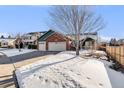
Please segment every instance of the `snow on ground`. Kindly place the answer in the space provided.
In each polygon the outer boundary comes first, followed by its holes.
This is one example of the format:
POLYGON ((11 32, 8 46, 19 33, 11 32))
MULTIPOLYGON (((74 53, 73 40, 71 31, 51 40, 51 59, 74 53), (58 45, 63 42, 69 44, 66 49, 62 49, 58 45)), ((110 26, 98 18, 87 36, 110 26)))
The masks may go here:
POLYGON ((124 88, 124 74, 120 72, 114 70, 108 67, 112 65, 112 62, 103 61, 104 64, 108 74, 111 84, 113 88, 124 88))
MULTIPOLYGON (((82 51, 83 54, 94 52, 92 53, 96 55, 97 54, 101 55, 100 56, 97 60, 98 60, 103 63, 105 67, 109 78, 112 86, 114 88, 124 88, 124 74, 120 72, 116 71, 115 70, 110 68, 109 66, 113 65, 114 64, 111 60, 111 62, 105 61, 109 59, 106 57, 108 55, 103 51, 98 51, 92 50, 94 51, 90 50, 86 51, 88 50, 82 51)), ((90 60, 92 58, 91 56, 90 60)))
MULTIPOLYGON (((100 88, 105 87, 110 88, 111 86, 106 70, 103 63, 98 60, 94 59, 86 59, 75 55, 75 52, 71 51, 66 51, 68 52, 62 52, 56 55, 52 55, 47 58, 43 60, 41 60, 32 64, 24 66, 16 70, 16 74, 19 86, 22 87, 26 88, 27 87, 34 87, 38 88, 49 87, 55 88, 53 87, 60 87, 73 88, 71 87, 78 88, 83 88, 98 87, 100 88)), ((81 54, 84 52, 80 52, 81 54)), ((85 53, 87 52, 85 51, 84 51, 85 53)))
POLYGON ((31 52, 36 51, 38 50, 26 49, 21 49, 21 52, 19 52, 19 49, 8 49, 0 48, 0 52, 1 52, 5 54, 9 57, 18 55, 26 53, 30 53, 31 52))
POLYGON ((0 48, 0 51, 6 50, 8 48, 0 48))

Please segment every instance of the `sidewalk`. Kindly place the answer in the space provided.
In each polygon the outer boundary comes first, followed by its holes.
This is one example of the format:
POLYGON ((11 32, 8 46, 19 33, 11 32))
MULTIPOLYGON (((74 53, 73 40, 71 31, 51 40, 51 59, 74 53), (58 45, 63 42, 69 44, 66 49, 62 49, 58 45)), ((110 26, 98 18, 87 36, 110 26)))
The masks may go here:
POLYGON ((9 88, 15 87, 13 75, 14 68, 12 64, 8 64, 4 65, 0 65, 0 88, 2 88, 11 87, 9 88))

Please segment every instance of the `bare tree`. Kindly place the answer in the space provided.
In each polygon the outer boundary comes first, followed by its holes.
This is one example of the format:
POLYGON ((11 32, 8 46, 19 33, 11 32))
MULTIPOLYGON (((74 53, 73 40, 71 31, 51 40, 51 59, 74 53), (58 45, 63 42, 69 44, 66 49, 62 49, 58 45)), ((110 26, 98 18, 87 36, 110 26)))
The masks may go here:
POLYGON ((21 40, 21 36, 20 33, 17 33, 16 38, 16 43, 18 47, 19 51, 20 52, 21 52, 21 48, 20 45, 22 38, 21 40))
POLYGON ((80 35, 85 33, 86 32, 91 32, 91 31, 95 32, 101 30, 104 26, 103 20, 101 16, 96 16, 95 13, 92 12, 89 8, 89 6, 78 6, 74 5, 68 6, 70 5, 66 6, 68 5, 64 6, 53 6, 53 7, 49 13, 51 17, 52 27, 53 29, 66 33, 75 37, 76 47, 76 55, 79 55, 79 48, 80 44, 79 43, 80 39, 80 35))

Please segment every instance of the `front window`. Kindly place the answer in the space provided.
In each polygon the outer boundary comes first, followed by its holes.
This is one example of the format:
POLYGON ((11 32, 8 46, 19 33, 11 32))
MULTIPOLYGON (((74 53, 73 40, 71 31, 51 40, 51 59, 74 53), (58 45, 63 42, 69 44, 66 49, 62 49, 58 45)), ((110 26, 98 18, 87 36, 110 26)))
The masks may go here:
POLYGON ((3 43, 3 45, 7 45, 7 43, 3 43))
POLYGON ((31 40, 31 35, 30 38, 31 40))

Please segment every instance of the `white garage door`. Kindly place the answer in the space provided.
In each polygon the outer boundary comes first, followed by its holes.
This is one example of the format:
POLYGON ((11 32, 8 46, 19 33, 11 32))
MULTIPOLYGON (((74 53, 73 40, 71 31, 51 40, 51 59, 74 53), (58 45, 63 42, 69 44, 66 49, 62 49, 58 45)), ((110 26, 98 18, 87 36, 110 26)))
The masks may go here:
POLYGON ((66 49, 66 42, 49 42, 48 45, 48 50, 51 51, 65 51, 66 49))
POLYGON ((39 42, 39 50, 44 51, 46 51, 46 42, 39 42))

